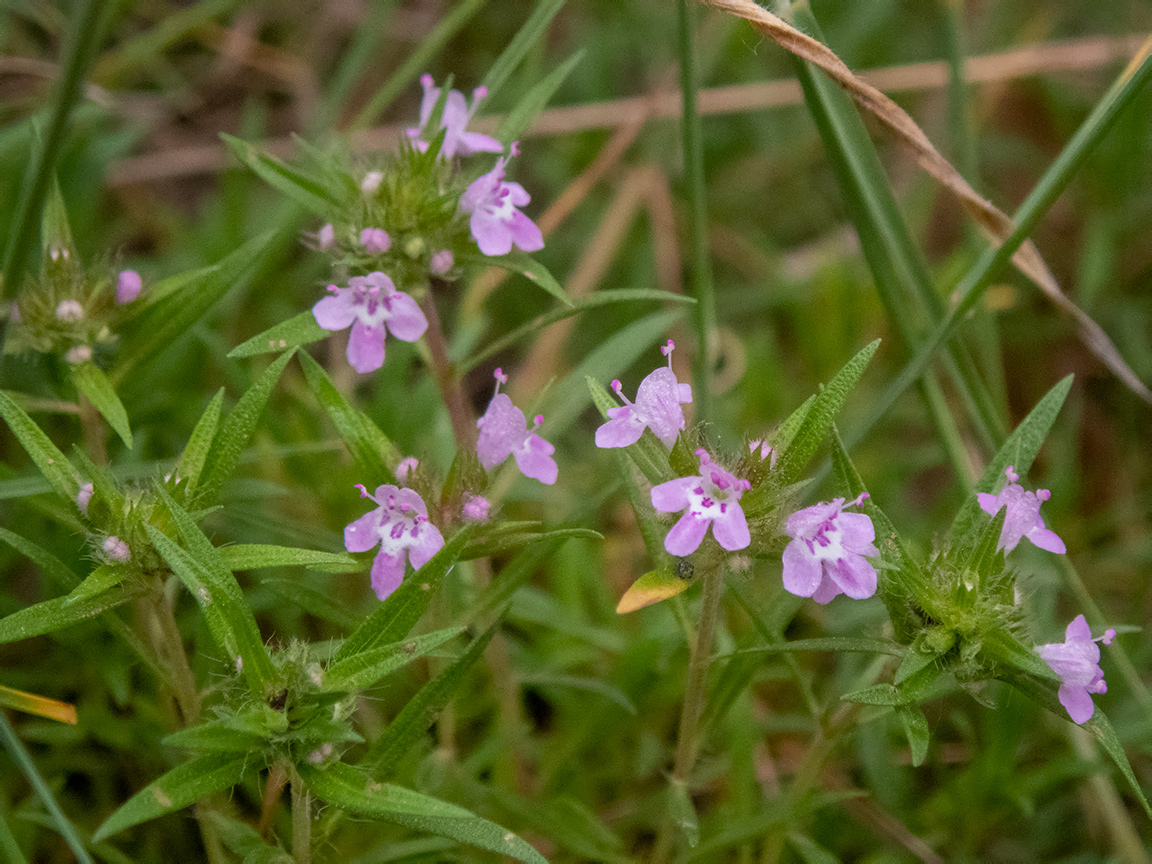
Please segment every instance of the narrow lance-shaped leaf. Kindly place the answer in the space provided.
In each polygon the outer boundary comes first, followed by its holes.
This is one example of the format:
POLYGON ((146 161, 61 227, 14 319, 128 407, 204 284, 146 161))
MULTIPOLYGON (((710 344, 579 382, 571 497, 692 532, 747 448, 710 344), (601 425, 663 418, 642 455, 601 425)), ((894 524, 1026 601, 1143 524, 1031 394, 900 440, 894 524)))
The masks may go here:
POLYGON ((234 571, 286 566, 301 566, 324 572, 348 573, 362 569, 358 561, 346 553, 334 553, 283 546, 258 544, 238 544, 217 548, 221 558, 227 568, 234 571))
POLYGON ((20 610, 0 619, 0 644, 11 642, 42 635, 72 626, 132 600, 143 592, 141 588, 114 588, 99 594, 76 598, 69 596, 48 600, 20 610))
POLYGON ((329 415, 360 469, 370 478, 376 478, 375 482, 390 482, 395 480, 394 472, 402 458, 400 451, 368 417, 350 404, 333 384, 324 369, 306 352, 299 352, 299 358, 308 385, 329 415))
POLYGON ((488 89, 488 99, 494 97, 521 61, 533 48, 542 37, 550 22, 563 5, 564 0, 540 0, 531 14, 490 67, 482 83, 488 89))
POLYGON ((949 531, 949 539, 953 546, 964 546, 974 543, 983 529, 983 520, 987 518, 979 506, 975 492, 995 493, 1005 484, 1005 468, 1011 464, 1022 478, 1026 475, 1049 432, 1065 400, 1072 384, 1073 376, 1069 375, 1056 384, 1038 403, 1007 439, 990 463, 974 490, 962 506, 949 531))
POLYGON ((584 56, 585 50, 581 49, 574 53, 558 67, 534 85, 505 117, 494 136, 506 145, 516 141, 548 103, 567 77, 584 56))
POLYGON ((347 638, 335 656, 334 663, 346 660, 372 648, 399 641, 405 637, 427 609, 445 574, 455 565, 467 544, 478 528, 474 525, 466 525, 458 530, 438 552, 417 571, 409 571, 401 585, 347 638))
POLYGON ((240 358, 269 353, 275 353, 298 347, 318 341, 331 335, 330 331, 323 329, 317 322, 313 312, 308 310, 274 326, 247 340, 229 352, 228 358, 240 358))
POLYGON ((0 685, 0 707, 8 708, 74 725, 78 722, 75 706, 67 703, 0 685))
POLYGON ((71 375, 76 389, 86 397, 105 419, 130 450, 133 446, 133 439, 126 411, 109 379, 100 368, 93 363, 87 362, 71 366, 71 375))
POLYGON ((199 604, 215 640, 244 674, 256 698, 263 698, 267 686, 275 677, 275 671, 262 640, 252 611, 236 579, 224 564, 217 549, 213 546, 187 511, 175 502, 163 486, 156 485, 157 491, 167 507, 187 548, 182 548, 160 530, 147 523, 145 528, 154 545, 199 604))
POLYGON ((464 627, 452 627, 362 652, 331 665, 325 670, 322 689, 329 692, 346 691, 353 692, 363 690, 374 685, 385 676, 430 652, 464 632, 464 627))
POLYGON ((215 499, 223 485, 236 469, 241 455, 255 431, 256 426, 266 406, 272 390, 295 351, 289 351, 271 363, 244 394, 228 414, 214 440, 206 461, 207 476, 200 490, 200 497, 209 502, 215 499))
POLYGON ((192 760, 174 768, 133 796, 104 822, 93 837, 93 842, 99 842, 125 829, 190 805, 213 793, 230 788, 241 782, 247 772, 256 769, 249 755, 213 754, 192 760))
POLYGON ((316 215, 323 216, 340 203, 319 180, 269 154, 262 151, 256 146, 222 132, 220 137, 238 159, 271 186, 316 215))
POLYGON ((178 484, 182 484, 184 500, 192 500, 198 487, 203 469, 220 424, 224 392, 222 387, 214 396, 197 422, 190 437, 179 458, 174 475, 178 484))
POLYGON ((911 705, 896 706, 896 711, 910 745, 913 766, 919 766, 924 762, 930 741, 929 725, 923 711, 919 706, 911 705))
POLYGON ((514 249, 511 253, 499 256, 486 256, 478 254, 461 254, 458 259, 462 263, 473 263, 497 267, 520 274, 569 307, 574 309, 574 303, 560 284, 544 266, 525 252, 514 249))
POLYGON ((59 495, 74 503, 82 481, 75 468, 32 419, 7 393, 0 391, 0 414, 45 478, 59 495))
POLYGON ((322 768, 302 763, 298 769, 310 791, 322 800, 350 811, 364 814, 418 831, 444 836, 532 864, 547 864, 546 859, 524 840, 506 829, 455 805, 395 785, 378 783, 352 766, 337 762, 322 768))
POLYGON ((49 551, 29 540, 4 528, 0 527, 0 539, 8 544, 35 563, 57 586, 69 591, 80 583, 80 577, 59 559, 49 551))
POLYGON ((880 344, 880 340, 875 340, 857 353, 817 395, 815 400, 806 413, 789 446, 779 457, 775 470, 783 483, 794 482, 799 476, 800 472, 812 457, 831 428, 834 420, 880 344))

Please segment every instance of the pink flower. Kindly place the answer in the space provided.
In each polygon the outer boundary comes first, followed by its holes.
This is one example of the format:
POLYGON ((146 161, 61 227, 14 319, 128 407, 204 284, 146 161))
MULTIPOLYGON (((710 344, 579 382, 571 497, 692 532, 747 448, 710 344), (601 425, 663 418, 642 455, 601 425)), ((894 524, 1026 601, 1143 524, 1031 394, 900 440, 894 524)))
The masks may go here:
POLYGON ((855 599, 872 597, 877 588, 877 571, 865 558, 880 554, 873 544, 875 532, 871 519, 864 513, 843 513, 845 507, 858 505, 868 496, 864 495, 846 504, 844 498, 836 498, 830 503, 820 503, 793 513, 786 522, 785 533, 793 538, 783 552, 783 582, 785 589, 796 596, 811 597, 818 603, 825 604, 841 593, 855 599))
POLYGON ((366 194, 373 194, 378 190, 382 182, 384 176, 381 171, 371 171, 365 175, 361 183, 361 190, 366 194))
POLYGON ((476 423, 480 431, 477 443, 477 452, 482 465, 487 472, 513 454, 521 473, 548 485, 555 483, 558 473, 557 465, 550 455, 556 450, 553 446, 535 433, 543 421, 542 415, 536 415, 534 428, 528 429, 524 413, 513 404, 508 396, 499 392, 500 384, 507 382, 507 377, 498 367, 493 375, 497 380, 496 392, 485 413, 476 423))
POLYGON ((443 547, 444 541, 440 532, 428 519, 426 506, 421 497, 411 489, 402 489, 389 483, 377 487, 374 495, 370 495, 362 484, 357 486, 361 491, 361 497, 372 499, 378 507, 345 527, 345 545, 347 550, 354 553, 365 552, 380 544, 380 549, 373 563, 370 583, 380 600, 386 599, 400 584, 404 576, 406 560, 410 561, 414 570, 418 570, 443 547))
POLYGON ((359 372, 366 373, 382 367, 384 360, 386 331, 404 341, 413 342, 420 338, 428 326, 426 318, 416 303, 408 294, 396 290, 392 280, 382 272, 376 271, 362 277, 350 278, 348 288, 339 288, 331 284, 328 289, 333 295, 320 300, 313 306, 313 313, 319 326, 328 330, 338 330, 353 325, 347 351, 348 362, 359 372))
POLYGON ((369 254, 381 254, 388 251, 391 246, 391 238, 385 230, 371 227, 362 229, 360 236, 360 243, 369 254))
POLYGON ((700 476, 683 477, 655 486, 651 491, 651 501, 654 508, 662 512, 676 512, 688 508, 684 514, 666 536, 664 546, 670 554, 680 557, 690 555, 698 548, 711 524, 714 538, 721 547, 729 551, 736 551, 750 546, 750 536, 745 517, 738 502, 743 493, 750 488, 750 483, 733 475, 718 465, 714 464, 705 450, 699 449, 695 452, 700 461, 700 476))
POLYGON ((467 494, 465 503, 462 508, 462 516, 465 521, 474 522, 483 522, 488 520, 490 509, 490 502, 482 496, 467 494))
POLYGON ((335 231, 332 223, 327 223, 319 229, 316 235, 316 241, 318 249, 322 251, 330 249, 334 246, 335 240, 335 231))
POLYGON ((55 317, 61 321, 70 322, 80 320, 84 315, 84 310, 82 305, 77 301, 73 299, 60 300, 55 312, 55 317))
POLYGON ((130 303, 138 298, 142 289, 142 279, 136 271, 130 270, 124 270, 119 273, 117 278, 116 303, 120 305, 130 303))
MULTIPOLYGON (((473 100, 470 107, 460 91, 450 90, 446 97, 440 125, 446 130, 438 156, 449 160, 455 155, 466 156, 479 152, 500 152, 504 149, 502 143, 490 136, 467 131, 466 127, 480 103, 487 95, 487 88, 482 86, 473 90, 473 100)), ((430 144, 422 138, 442 89, 434 86, 434 80, 431 75, 425 74, 420 78, 424 93, 421 102, 419 128, 408 128, 407 133, 413 144, 420 152, 425 152, 430 144)))
MULTIPOLYGON (((531 220, 516 208, 528 204, 531 198, 519 183, 504 181, 506 157, 501 156, 492 170, 473 181, 462 195, 460 202, 460 210, 470 214, 470 231, 484 255, 496 256, 508 254, 514 244, 526 253, 540 249, 544 246, 541 231, 531 220)), ((514 142, 510 153, 515 156, 520 152, 514 142)))
POLYGON ((76 501, 78 508, 83 515, 87 516, 89 505, 94 493, 94 485, 90 481, 82 485, 79 490, 76 501))
POLYGON ((419 465, 418 459, 414 457, 406 457, 399 462, 395 471, 396 478, 402 483, 406 483, 410 475, 419 465))
POLYGON ((668 358, 668 366, 658 368, 645 377, 639 386, 635 403, 630 403, 623 394, 619 380, 612 381, 613 389, 626 405, 608 409, 609 420, 596 430, 595 445, 601 448, 625 447, 637 442, 647 426, 667 447, 672 448, 679 433, 686 425, 681 403, 690 403, 692 399, 691 385, 679 383, 671 367, 671 354, 675 346, 671 339, 661 350, 668 358))
POLYGON ((1082 724, 1094 715, 1094 704, 1090 694, 1107 692, 1107 686, 1103 679, 1103 670, 1099 667, 1100 650, 1096 642, 1103 641, 1105 645, 1111 645, 1116 633, 1114 629, 1109 628, 1101 638, 1093 639, 1084 615, 1079 615, 1068 625, 1064 642, 1041 645, 1035 648, 1038 654, 1063 680, 1058 692, 1059 700, 1075 723, 1082 724))
POLYGON ((987 514, 994 515, 1003 507, 1008 507, 997 549, 1005 549, 1010 552, 1016 547, 1022 538, 1026 538, 1039 548, 1058 554, 1065 554, 1066 545, 1054 532, 1047 528, 1039 512, 1041 503, 1049 499, 1051 495, 1049 490, 1041 489, 1034 493, 1025 491, 1017 482, 1020 478, 1011 465, 1004 471, 1009 482, 998 495, 977 493, 979 505, 987 514))
POLYGON ((432 255, 430 261, 430 271, 433 275, 442 277, 448 275, 454 266, 454 258, 453 253, 449 250, 445 249, 437 252, 432 255))
POLYGON ((121 539, 115 535, 111 535, 104 540, 103 549, 105 553, 111 560, 122 563, 130 560, 131 556, 130 550, 127 544, 121 539))

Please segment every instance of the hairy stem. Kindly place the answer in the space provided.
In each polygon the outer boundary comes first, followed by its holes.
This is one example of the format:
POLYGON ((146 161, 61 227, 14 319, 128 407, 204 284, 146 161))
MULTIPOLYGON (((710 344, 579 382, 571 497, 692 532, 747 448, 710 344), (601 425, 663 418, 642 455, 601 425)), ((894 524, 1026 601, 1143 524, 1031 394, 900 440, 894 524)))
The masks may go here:
POLYGON ((297 864, 310 864, 311 856, 311 810, 310 793, 293 766, 291 773, 292 827, 292 853, 297 864))
POLYGON ((462 451, 475 447, 475 422, 456 375, 455 369, 448 356, 447 344, 431 291, 427 291, 418 303, 428 322, 428 327, 424 335, 431 357, 437 382, 448 413, 457 447, 462 451))
MULTIPOLYGON (((676 756, 669 784, 687 785, 699 750, 699 724, 704 705, 707 674, 711 659, 714 636, 723 590, 722 565, 717 561, 708 566, 697 569, 702 574, 703 596, 700 619, 690 657, 686 690, 678 730, 676 756)), ((666 818, 660 827, 653 861, 662 863, 668 861, 672 850, 674 826, 670 818, 666 818)))

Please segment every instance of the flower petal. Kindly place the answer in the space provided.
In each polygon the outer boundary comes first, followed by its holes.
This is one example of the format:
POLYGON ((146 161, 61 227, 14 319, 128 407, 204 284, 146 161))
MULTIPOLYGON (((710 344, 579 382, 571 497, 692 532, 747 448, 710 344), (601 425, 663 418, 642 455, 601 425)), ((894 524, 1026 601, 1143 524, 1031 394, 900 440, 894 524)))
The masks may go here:
POLYGON ((421 522, 417 533, 416 542, 410 547, 409 559, 414 570, 418 570, 444 546, 444 540, 439 530, 429 522, 421 522))
POLYGON ((397 338, 407 342, 413 342, 420 338, 427 329, 428 323, 424 314, 414 299, 406 293, 398 291, 388 297, 390 316, 386 322, 388 331, 397 338))
POLYGON ((622 406, 621 408, 609 409, 609 416, 616 415, 612 419, 598 427, 595 434, 595 445, 599 448, 611 448, 626 447, 638 441, 646 425, 637 417, 633 406, 622 406))
POLYGON ((1038 548, 1058 554, 1066 554, 1066 546, 1062 539, 1051 530, 1043 527, 1035 527, 1025 535, 1038 548))
POLYGON ((383 514, 383 508, 378 507, 347 525, 344 533, 346 550, 355 553, 365 552, 377 545, 380 541, 379 531, 383 514))
POLYGON ((511 239, 522 251, 531 252, 543 248, 544 243, 541 231, 526 215, 518 211, 514 211, 507 229, 511 239))
POLYGON ((349 327, 356 318, 356 308, 352 301, 352 292, 339 288, 336 294, 324 297, 313 306, 313 314, 319 326, 327 330, 339 330, 349 327))
POLYGON ((797 539, 789 543, 782 556, 783 568, 783 586, 788 592, 801 597, 811 597, 821 584, 822 570, 820 562, 810 554, 804 541, 797 539))
POLYGON ((386 332, 384 326, 371 327, 358 320, 352 327, 347 350, 347 358, 351 366, 358 372, 364 374, 378 369, 383 365, 385 354, 385 342, 386 332))
POLYGON ((689 505, 689 492, 702 481, 697 477, 682 477, 658 485, 652 488, 650 495, 652 506, 657 510, 663 512, 678 512, 689 505))
POLYGON ((825 605, 840 594, 844 593, 838 584, 824 572, 821 581, 815 592, 813 593, 812 598, 818 604, 825 605))
POLYGON ((836 562, 826 562, 825 567, 829 575, 850 598, 857 599, 865 599, 873 596, 877 588, 877 571, 866 559, 859 555, 848 553, 836 562))
POLYGON ((538 435, 533 433, 518 447, 512 451, 518 467, 525 476, 535 479, 546 485, 554 484, 558 475, 557 463, 550 457, 556 448, 538 435))
POLYGON ((523 441, 527 436, 527 424, 522 411, 514 405, 506 394, 500 393, 493 398, 483 416, 476 422, 480 431, 477 443, 477 452, 484 470, 490 470, 505 460, 523 441))
POLYGON ((680 399, 681 393, 675 374, 668 367, 660 367, 646 376, 639 386, 636 399, 636 409, 639 417, 667 447, 672 448, 679 433, 686 425, 680 399))
POLYGON ((746 548, 750 545, 750 535, 745 516, 740 506, 734 501, 728 501, 725 512, 713 519, 713 536, 721 547, 729 551, 735 551, 746 548))
POLYGON ((381 551, 374 560, 371 575, 371 585, 380 600, 384 600, 400 586, 405 570, 403 553, 389 554, 381 551))
POLYGON ((506 224, 488 215, 482 209, 477 209, 470 218, 470 230, 482 253, 491 256, 507 255, 512 249, 512 236, 506 224))
POLYGON ((1058 695, 1060 702, 1064 706, 1073 722, 1080 724, 1087 722, 1094 715, 1094 704, 1090 695, 1084 687, 1065 684, 1059 688, 1058 695))
POLYGON ((665 548, 670 554, 680 557, 684 557, 694 553, 702 541, 707 531, 709 520, 699 517, 689 510, 676 523, 666 536, 665 541, 665 548))

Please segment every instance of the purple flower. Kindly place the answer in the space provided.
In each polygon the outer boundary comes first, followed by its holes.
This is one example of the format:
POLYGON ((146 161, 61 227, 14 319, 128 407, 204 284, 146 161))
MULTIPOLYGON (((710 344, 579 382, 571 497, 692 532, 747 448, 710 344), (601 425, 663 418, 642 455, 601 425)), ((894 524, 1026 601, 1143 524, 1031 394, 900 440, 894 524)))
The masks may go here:
POLYGON ((60 300, 55 312, 55 316, 58 320, 66 322, 76 321, 80 319, 84 316, 84 310, 82 305, 77 301, 73 299, 60 300))
POLYGON ((855 600, 872 597, 877 588, 877 571, 865 558, 880 554, 874 544, 875 532, 872 520, 864 513, 843 513, 845 507, 858 505, 867 497, 866 493, 846 504, 844 498, 836 498, 830 503, 820 503, 793 513, 786 522, 785 533, 793 538, 783 552, 783 582, 785 589, 796 596, 811 597, 818 603, 825 604, 842 592, 855 600))
POLYGON ((426 504, 416 492, 389 484, 377 486, 375 495, 370 495, 364 486, 357 485, 363 498, 370 498, 378 504, 376 508, 345 527, 345 545, 347 550, 354 553, 365 552, 380 544, 380 549, 373 563, 370 582, 380 600, 386 599, 400 584, 404 575, 406 558, 410 561, 414 570, 418 570, 445 544, 441 532, 428 520, 426 504))
POLYGON ((416 303, 408 294, 396 290, 392 280, 382 272, 376 271, 362 277, 350 278, 348 289, 330 285, 328 289, 333 295, 320 300, 313 306, 313 313, 319 326, 328 330, 339 330, 352 325, 347 354, 350 365, 359 372, 366 373, 380 368, 384 362, 386 330, 399 339, 410 342, 417 341, 427 328, 426 318, 416 303))
POLYGON ((142 289, 142 279, 136 271, 130 270, 124 270, 119 273, 117 278, 116 303, 120 305, 130 303, 138 298, 142 289))
POLYGON ((711 524, 714 538, 721 547, 729 551, 744 549, 750 544, 750 536, 745 517, 738 502, 743 493, 750 488, 750 483, 733 475, 718 465, 714 464, 705 450, 699 449, 695 451, 700 461, 700 476, 683 477, 655 486, 651 491, 651 501, 654 508, 661 512, 676 512, 688 508, 684 514, 666 536, 664 546, 670 554, 680 557, 690 555, 698 548, 711 524))
POLYGON ((327 223, 320 228, 315 237, 318 249, 322 251, 327 250, 333 247, 335 242, 335 231, 332 223, 327 223))
POLYGON ((470 494, 466 494, 466 500, 462 508, 462 516, 465 521, 474 522, 483 522, 488 520, 490 509, 490 502, 484 497, 470 494))
POLYGON ((130 560, 131 556, 130 550, 127 544, 121 539, 115 535, 111 535, 106 538, 103 544, 103 549, 105 553, 111 560, 122 563, 130 560))
POLYGON ((543 421, 542 415, 536 415, 534 428, 528 429, 524 413, 513 404, 508 396, 499 392, 500 385, 507 382, 507 377, 498 367, 493 375, 497 380, 496 392, 484 415, 476 421, 480 430, 477 443, 477 452, 482 465, 487 472, 513 454, 521 473, 548 485, 555 483, 558 472, 557 465, 550 455, 556 450, 553 446, 535 433, 543 421))
POLYGON ((1061 678, 1062 682, 1058 692, 1059 700, 1075 723, 1082 724, 1093 716, 1095 708, 1090 694, 1107 692, 1107 686, 1103 679, 1103 670, 1099 667, 1100 650, 1096 642, 1103 641, 1105 645, 1111 645, 1116 633, 1114 629, 1109 628, 1101 638, 1093 639, 1084 615, 1079 615, 1066 627, 1065 642, 1041 645, 1034 648, 1040 656, 1061 678))
POLYGON ((411 473, 419 466, 419 460, 415 457, 406 457, 399 462, 395 471, 396 478, 402 483, 406 483, 411 473))
POLYGON ((445 249, 437 252, 432 255, 430 261, 430 272, 436 276, 443 277, 449 274, 454 266, 454 258, 453 253, 449 250, 445 249))
MULTIPOLYGON (((531 220, 516 208, 528 204, 531 198, 519 183, 503 181, 507 157, 501 156, 492 170, 473 181, 461 197, 460 210, 471 214, 470 223, 471 232, 481 251, 488 256, 506 255, 514 244, 526 253, 540 249, 544 246, 541 231, 531 220)), ((517 155, 519 151, 515 142, 511 148, 511 155, 517 155)))
POLYGON ((681 403, 690 403, 692 399, 691 385, 679 383, 671 367, 671 354, 675 347, 671 339, 661 350, 668 358, 668 366, 658 368, 645 377, 639 386, 635 403, 631 403, 623 394, 619 380, 612 381, 613 389, 626 405, 608 409, 609 420, 596 430, 595 445, 602 448, 624 447, 637 442, 647 426, 667 447, 672 448, 679 433, 686 425, 681 403))
POLYGON ((369 227, 362 230, 360 234, 360 243, 364 247, 365 251, 371 254, 381 254, 388 251, 391 246, 391 239, 387 232, 382 229, 369 227))
POLYGON ((1008 507, 997 549, 1005 549, 1010 552, 1016 547, 1022 538, 1026 538, 1039 548, 1058 554, 1065 554, 1066 545, 1054 532, 1047 528, 1039 512, 1041 503, 1049 499, 1051 495, 1049 490, 1041 489, 1034 493, 1025 491, 1018 483, 1019 477, 1012 466, 1008 466, 1005 472, 1008 483, 998 495, 977 493, 979 505, 987 514, 994 515, 1003 507, 1008 507))
POLYGON ((749 443, 749 451, 754 455, 759 447, 759 459, 762 463, 766 459, 770 459, 769 468, 774 468, 777 460, 777 452, 764 440, 758 439, 749 443))
POLYGON ((366 174, 361 183, 361 190, 366 194, 372 194, 376 192, 380 186, 384 176, 381 171, 371 171, 366 174))
MULTIPOLYGON (((490 136, 467 131, 466 128, 479 104, 487 95, 487 88, 482 86, 473 90, 473 100, 470 107, 460 91, 450 90, 446 97, 440 125, 446 130, 439 154, 439 158, 450 159, 455 155, 466 156, 479 152, 500 152, 504 149, 502 143, 490 136)), ((421 138, 431 118, 432 112, 440 96, 441 88, 435 87, 432 75, 426 74, 420 78, 424 93, 421 101, 419 128, 408 128, 407 133, 415 148, 424 153, 430 144, 421 138)))

